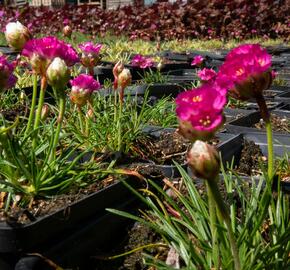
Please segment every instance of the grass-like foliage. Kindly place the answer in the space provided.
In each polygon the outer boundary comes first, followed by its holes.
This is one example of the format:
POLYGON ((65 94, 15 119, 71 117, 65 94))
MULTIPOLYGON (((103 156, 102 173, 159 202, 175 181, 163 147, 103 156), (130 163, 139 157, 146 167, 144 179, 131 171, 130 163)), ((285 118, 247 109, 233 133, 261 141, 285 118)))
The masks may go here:
MULTIPOLYGON (((138 192, 128 186, 147 206, 147 211, 143 212, 142 217, 138 217, 127 213, 109 209, 109 211, 132 219, 148 226, 161 235, 163 242, 176 251, 180 258, 181 269, 235 269, 226 227, 218 214, 215 223, 214 230, 211 230, 208 197, 197 188, 195 181, 177 164, 182 178, 178 188, 172 182, 164 181, 171 190, 172 197, 152 180, 147 180, 150 184, 150 190, 142 190, 138 192), (217 240, 212 242, 213 237, 217 240)), ((223 177, 220 185, 230 212, 232 230, 237 240, 242 270, 264 269, 287 269, 290 263, 289 254, 290 250, 289 199, 281 190, 279 184, 276 192, 274 193, 265 173, 259 182, 246 183, 241 179, 228 172, 223 172, 223 177)), ((144 258, 147 265, 160 269, 176 269, 157 258, 147 255, 145 250, 144 258)))

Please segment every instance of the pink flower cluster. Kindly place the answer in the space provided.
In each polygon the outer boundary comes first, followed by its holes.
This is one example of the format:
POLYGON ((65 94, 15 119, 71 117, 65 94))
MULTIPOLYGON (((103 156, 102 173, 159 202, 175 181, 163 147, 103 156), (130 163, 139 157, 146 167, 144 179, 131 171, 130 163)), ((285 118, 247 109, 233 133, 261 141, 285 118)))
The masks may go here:
POLYGON ((220 68, 218 75, 219 81, 227 82, 230 90, 230 94, 237 99, 246 100, 250 98, 255 98, 262 94, 263 90, 270 86, 272 79, 272 75, 270 70, 271 64, 271 55, 267 53, 267 51, 257 44, 245 44, 235 48, 228 54, 224 63, 220 68))
POLYGON ((154 61, 150 58, 139 55, 139 54, 134 56, 131 62, 132 65, 135 66, 139 67, 143 69, 151 67, 154 65, 154 61))
POLYGON ((200 79, 204 82, 213 80, 216 76, 216 72, 212 69, 205 68, 201 70, 200 69, 197 74, 200 79))
POLYGON ((194 57, 191 63, 191 66, 199 66, 203 63, 204 59, 203 56, 199 55, 198 55, 194 57))
POLYGON ((100 89, 100 83, 93 78, 92 76, 84 74, 79 75, 79 76, 72 80, 70 80, 70 83, 72 87, 70 95, 70 98, 72 102, 81 107, 81 106, 85 105, 87 101, 89 101, 90 98, 92 93, 97 90, 100 89))
MULTIPOLYGON (((81 50, 82 51, 81 62, 85 67, 92 68, 97 65, 100 60, 100 51, 103 46, 102 44, 96 44, 96 45, 92 42, 87 42, 80 44, 79 47, 81 50)), ((92 73, 91 75, 93 75, 93 70, 92 73)))
POLYGON ((96 45, 92 42, 86 42, 81 44, 80 43, 79 47, 83 53, 88 54, 95 55, 99 55, 100 51, 103 46, 102 44, 96 44, 96 45))
POLYGON ((215 131, 224 123, 223 109, 227 101, 226 96, 226 89, 222 89, 217 85, 213 83, 207 83, 198 88, 186 91, 178 95, 176 99, 176 103, 177 107, 176 112, 179 119, 179 123, 180 125, 179 129, 182 135, 186 138, 193 140, 201 139, 205 140, 209 139, 213 136, 215 131))
MULTIPOLYGON (((258 98, 262 95, 262 91, 270 85, 272 78, 272 73, 270 69, 271 65, 271 57, 266 50, 255 44, 245 44, 234 49, 228 54, 224 63, 217 74, 212 69, 204 69, 198 72, 198 76, 205 82, 201 87, 184 92, 178 95, 176 99, 176 111, 179 121, 179 130, 183 136, 193 141, 198 139, 203 140, 207 140, 211 138, 217 130, 224 122, 223 109, 226 104, 228 93, 239 99, 246 100, 250 98, 258 98)), ((199 61, 196 58, 196 63, 199 61)))
POLYGON ((13 74, 14 68, 13 64, 9 63, 6 58, 6 57, 0 55, 0 91, 8 89, 14 87, 17 80, 17 79, 13 74))
POLYGON ((47 68, 51 62, 54 58, 58 57, 65 61, 67 66, 72 66, 76 63, 79 62, 79 58, 76 52, 71 45, 59 40, 54 37, 43 37, 45 38, 35 39, 29 40, 25 45, 22 51, 22 55, 28 58, 31 64, 34 71, 39 74, 45 74, 47 68))

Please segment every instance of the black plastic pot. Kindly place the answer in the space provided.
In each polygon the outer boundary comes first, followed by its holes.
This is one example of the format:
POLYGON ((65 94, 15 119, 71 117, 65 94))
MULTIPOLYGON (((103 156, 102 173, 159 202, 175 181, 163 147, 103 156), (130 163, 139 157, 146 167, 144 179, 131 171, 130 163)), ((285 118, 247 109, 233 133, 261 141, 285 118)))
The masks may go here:
MULTIPOLYGON (((261 115, 259 111, 255 112, 253 112, 247 115, 241 117, 235 120, 229 122, 226 126, 226 130, 231 133, 238 134, 236 133, 255 132, 265 133, 265 131, 264 130, 260 130, 252 126, 260 121, 261 117, 261 115)), ((273 115, 273 114, 281 117, 285 117, 289 118, 290 117, 290 113, 285 111, 274 110, 270 113, 273 115)), ((275 134, 278 134, 282 132, 276 132, 274 131, 275 134)))
MULTIPOLYGON (((266 102, 268 109, 272 110, 277 108, 282 105, 282 102, 281 101, 277 101, 272 99, 267 99, 266 102)), ((252 100, 254 101, 251 101, 247 102, 245 108, 249 110, 259 110, 259 106, 258 106, 256 101, 252 100)))
MULTIPOLYGON (((243 140, 244 138, 251 141, 254 141, 257 146, 258 144, 264 156, 268 156, 267 142, 267 138, 266 134, 261 133, 249 132, 245 132, 243 135, 241 134, 235 137, 234 139, 226 141, 223 145, 224 149, 219 148, 222 158, 224 168, 233 165, 233 167, 238 166, 241 156, 243 140), (223 154, 225 152, 226 156, 223 154)), ((286 153, 290 153, 290 137, 287 135, 276 134, 274 138, 274 143, 273 150, 275 156, 284 157, 286 153)), ((252 179, 257 182, 259 181, 259 177, 255 177, 245 176, 240 176, 241 184, 244 182, 252 182, 252 179)), ((283 192, 290 194, 290 182, 281 182, 281 188, 283 192)), ((273 186, 273 190, 277 190, 277 178, 274 178, 273 186)), ((191 176, 193 174, 188 166, 187 171, 191 176)), ((204 181, 199 179, 195 179, 198 184, 204 181)), ((224 175, 220 174, 220 180, 223 180, 223 176, 224 175)))
POLYGON ((285 92, 281 94, 276 96, 275 99, 276 100, 279 102, 282 102, 286 104, 290 104, 290 91, 286 91, 288 92, 285 92))
MULTIPOLYGON (((41 254, 45 257, 49 259, 58 265, 66 269, 88 269, 90 256, 94 256, 99 252, 105 252, 105 250, 110 250, 121 241, 126 232, 127 225, 132 222, 129 219, 113 214, 107 212, 102 215, 96 215, 82 223, 79 223, 74 232, 59 239, 51 239, 51 241, 44 246, 43 246, 34 251, 41 254)), ((18 270, 45 270, 51 269, 43 259, 37 256, 28 255, 20 256, 20 258, 13 269, 18 270)), ((111 208, 129 212, 138 207, 139 203, 134 195, 131 199, 124 200, 124 202, 110 206, 111 208)))
POLYGON ((0 46, 0 53, 5 54, 3 55, 13 56, 15 57, 16 56, 21 52, 15 51, 9 47, 7 46, 0 46))
MULTIPOLYGON (((22 224, 2 222, 0 224, 0 257, 1 259, 1 254, 25 252, 30 252, 50 241, 66 235, 70 235, 81 223, 97 215, 103 216, 104 212, 104 209, 125 201, 129 200, 132 196, 130 192, 120 181, 107 187, 65 207, 52 214, 41 217, 30 223, 22 225, 22 224)), ((129 183, 135 185, 139 183, 135 178, 128 178, 129 183)))
POLYGON ((276 109, 278 110, 281 111, 279 110, 289 112, 290 110, 290 104, 285 104, 287 105, 283 105, 280 107, 276 109))
MULTIPOLYGON (((223 162, 226 164, 226 162, 230 162, 236 150, 234 147, 228 148, 228 142, 231 141, 238 146, 241 145, 242 139, 243 138, 239 135, 235 135, 226 133, 220 133, 216 134, 216 136, 220 141, 220 142, 217 147, 220 150, 223 162)), ((179 172, 176 167, 175 165, 162 165, 154 164, 155 167, 161 171, 166 177, 171 178, 177 177, 179 176, 179 172)), ((177 130, 173 128, 164 128, 156 126, 147 126, 143 131, 143 132, 152 135, 150 136, 160 137, 161 133, 164 132, 174 132, 177 130)), ((183 163, 185 164, 181 164, 182 167, 187 167, 187 163, 183 163)))
POLYGON ((285 86, 273 85, 268 89, 271 90, 276 90, 285 92, 289 91, 290 93, 290 86, 285 86))
POLYGON ((250 114, 252 112, 249 110, 241 109, 237 109, 225 108, 224 110, 224 114, 226 118, 226 122, 229 122, 234 120, 240 117, 250 114))

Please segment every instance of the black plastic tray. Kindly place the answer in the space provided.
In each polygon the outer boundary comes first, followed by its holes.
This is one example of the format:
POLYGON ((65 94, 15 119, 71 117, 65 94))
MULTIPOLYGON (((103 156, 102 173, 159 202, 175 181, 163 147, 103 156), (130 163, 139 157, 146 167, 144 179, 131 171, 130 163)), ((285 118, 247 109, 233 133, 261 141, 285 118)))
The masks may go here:
POLYGON ((276 100, 279 102, 282 102, 286 104, 290 104, 290 91, 288 91, 286 92, 276 96, 275 99, 276 100))
MULTIPOLYGON (((227 124, 226 125, 226 129, 228 132, 238 134, 236 133, 256 132, 265 133, 265 130, 260 130, 254 127, 252 127, 254 124, 259 122, 261 118, 260 112, 258 111, 257 111, 241 117, 235 120, 231 121, 227 124)), ((273 114, 283 117, 287 116, 285 117, 289 118, 290 116, 290 112, 282 111, 278 110, 274 110, 270 112, 273 116, 273 114)), ((285 134, 283 133, 274 131, 274 134, 285 134)))
MULTIPOLYGON (((242 137, 239 135, 235 135, 227 133, 217 133, 216 136, 218 138, 222 141, 217 146, 221 153, 223 162, 225 164, 231 161, 234 153, 235 153, 236 149, 232 147, 230 148, 227 147, 229 141, 231 141, 237 145, 237 146, 241 145, 242 141, 242 137)), ((154 168, 155 167, 161 171, 167 177, 172 178, 177 177, 179 176, 179 172, 175 165, 162 165, 154 164, 154 168)), ((164 128, 156 126, 148 126, 144 128, 143 132, 154 136, 159 137, 162 132, 174 132, 177 130, 173 128, 164 128)), ((180 165, 184 168, 188 165, 185 163, 180 165)))
MULTIPOLYGON (((104 209, 113 205, 126 201, 132 196, 130 191, 120 182, 117 182, 103 189, 67 206, 52 214, 39 218, 35 221, 25 225, 19 224, 9 224, 5 222, 0 222, 0 253, 13 253, 25 250, 33 250, 33 248, 44 243, 52 238, 56 238, 74 229, 81 222, 92 217, 92 216, 103 213, 104 209)), ((137 186, 138 180, 134 178, 128 178, 129 183, 137 186)))

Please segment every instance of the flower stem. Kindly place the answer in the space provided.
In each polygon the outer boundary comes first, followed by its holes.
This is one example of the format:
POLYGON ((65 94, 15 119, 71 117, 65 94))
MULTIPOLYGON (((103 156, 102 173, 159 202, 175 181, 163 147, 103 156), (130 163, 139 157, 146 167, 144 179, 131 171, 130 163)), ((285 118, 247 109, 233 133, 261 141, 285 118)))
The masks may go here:
POLYGON ((261 116, 265 123, 267 136, 268 154, 268 175, 269 179, 272 179, 274 175, 274 161, 273 142, 273 137, 271 121, 270 117, 270 113, 267 107, 264 97, 262 95, 256 98, 256 100, 258 105, 260 109, 261 116))
POLYGON ((37 91, 37 74, 34 74, 33 77, 33 87, 32 100, 30 110, 27 126, 24 135, 25 133, 25 136, 29 133, 30 129, 31 126, 34 118, 35 109, 36 105, 37 91))
POLYGON ((216 211, 215 204, 211 190, 209 186, 208 182, 206 182, 207 184, 208 202, 209 208, 210 222, 210 226, 212 237, 212 248, 214 256, 214 261, 215 267, 218 267, 219 250, 218 249, 216 235, 217 237, 216 218, 216 211))
POLYGON ((117 120, 118 130, 118 149, 116 150, 121 151, 122 137, 122 119, 123 103, 123 97, 121 92, 120 91, 119 98, 119 112, 117 120))
POLYGON ((84 136, 84 129, 83 120, 83 116, 82 111, 80 106, 77 106, 78 113, 79 121, 81 132, 84 136))
POLYGON ((66 101, 64 96, 63 95, 60 97, 59 104, 59 115, 57 121, 57 126, 54 137, 52 150, 50 154, 49 163, 51 163, 54 159, 55 161, 56 153, 56 149, 59 141, 59 137, 63 120, 64 116, 65 108, 65 101, 66 101))
POLYGON ((233 258, 234 260, 235 270, 240 270, 241 268, 240 264, 239 253, 234 234, 231 225, 231 221, 229 213, 227 208, 223 200, 221 195, 216 181, 211 179, 212 180, 207 180, 208 187, 210 191, 209 195, 213 198, 218 209, 227 227, 229 239, 231 247, 233 258))
POLYGON ((41 87, 39 99, 38 104, 35 121, 34 124, 34 129, 35 133, 33 139, 32 145, 33 149, 35 149, 37 142, 37 138, 39 125, 41 117, 42 109, 44 102, 45 93, 47 85, 47 81, 46 77, 42 77, 41 82, 41 87))

